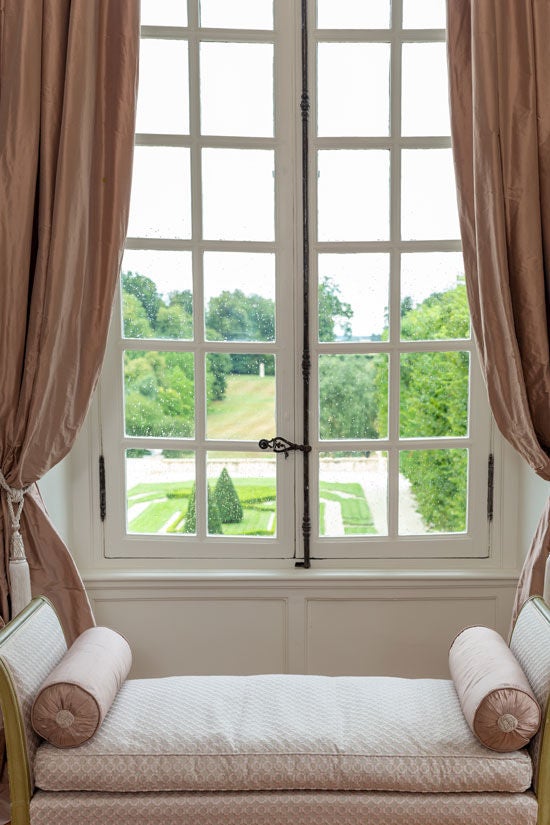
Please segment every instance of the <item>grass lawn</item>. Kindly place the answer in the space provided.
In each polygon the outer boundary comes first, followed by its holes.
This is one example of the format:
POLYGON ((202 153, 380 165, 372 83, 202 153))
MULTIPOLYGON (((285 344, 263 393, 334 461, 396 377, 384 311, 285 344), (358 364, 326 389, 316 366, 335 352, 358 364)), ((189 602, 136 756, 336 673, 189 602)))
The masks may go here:
POLYGON ((223 401, 213 402, 210 406, 207 417, 207 433, 209 438, 220 439, 258 440, 264 437, 269 438, 275 434, 275 376, 260 377, 253 375, 228 375, 226 395, 223 401))
MULTIPOLYGON (((168 534, 183 534, 185 518, 189 499, 192 489, 192 481, 176 483, 137 484, 128 492, 128 508, 144 503, 148 503, 147 507, 134 518, 130 517, 129 529, 131 533, 156 534, 169 523, 168 534)), ((232 479, 243 507, 244 518, 240 523, 223 525, 223 534, 228 535, 275 535, 276 524, 275 511, 276 488, 274 478, 249 478, 245 479, 232 479)), ((211 488, 214 488, 215 480, 210 480, 211 488)))
MULTIPOLYGON (((128 493, 128 505, 130 517, 129 529, 131 533, 154 534, 169 525, 169 534, 182 534, 189 499, 192 489, 192 481, 176 483, 142 483, 134 486, 128 493), (132 518, 130 507, 145 504, 149 505, 132 518)), ((234 478, 233 481, 243 508, 244 518, 240 523, 223 525, 223 534, 237 536, 274 536, 276 529, 276 493, 274 478, 234 478)), ((325 502, 330 501, 339 503, 344 535, 367 535, 376 533, 371 513, 362 488, 358 483, 320 482, 320 533, 325 536, 325 502)), ((214 488, 215 481, 211 480, 210 485, 214 488)))
MULTIPOLYGON (((345 535, 362 535, 375 534, 376 530, 370 509, 364 495, 364 491, 359 483, 320 482, 320 498, 326 501, 334 501, 340 503, 340 511, 345 535)), ((325 536, 325 503, 320 501, 320 534, 325 536)))

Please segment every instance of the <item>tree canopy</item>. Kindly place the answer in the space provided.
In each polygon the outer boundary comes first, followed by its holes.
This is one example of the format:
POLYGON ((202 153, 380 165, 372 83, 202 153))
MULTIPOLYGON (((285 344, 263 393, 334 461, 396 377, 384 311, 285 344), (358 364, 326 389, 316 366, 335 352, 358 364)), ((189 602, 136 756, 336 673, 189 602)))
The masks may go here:
MULTIPOLYGON (((125 357, 125 410, 127 435, 138 436, 191 437, 194 433, 195 360, 191 352, 126 350, 125 357)), ((400 363, 400 436, 404 438, 459 436, 466 435, 468 415, 469 353, 460 350, 444 352, 402 352, 400 363)), ((320 435, 324 439, 377 439, 388 435, 388 354, 322 354, 319 360, 320 435)), ((465 530, 466 509, 467 451, 459 449, 401 450, 400 472, 408 479, 428 530, 452 532, 465 530)), ((194 334, 193 297, 189 289, 160 295, 153 280, 138 273, 125 272, 122 277, 122 313, 126 338, 191 340, 194 334)), ((224 290, 210 299, 204 313, 207 341, 275 341, 275 309, 273 299, 237 290, 224 290)), ((404 296, 401 305, 401 338, 408 341, 456 339, 469 337, 469 315, 465 286, 460 283, 453 289, 431 295, 416 305, 410 296, 404 296)), ((206 357, 207 405, 225 400, 229 374, 258 374, 262 363, 266 374, 274 375, 275 363, 274 355, 210 353, 206 357)), ((343 300, 335 280, 326 276, 319 285, 319 340, 323 342, 351 340, 352 306, 343 300)), ((187 521, 193 523, 193 508, 191 503, 187 521)), ((380 337, 388 341, 388 325, 380 337)))

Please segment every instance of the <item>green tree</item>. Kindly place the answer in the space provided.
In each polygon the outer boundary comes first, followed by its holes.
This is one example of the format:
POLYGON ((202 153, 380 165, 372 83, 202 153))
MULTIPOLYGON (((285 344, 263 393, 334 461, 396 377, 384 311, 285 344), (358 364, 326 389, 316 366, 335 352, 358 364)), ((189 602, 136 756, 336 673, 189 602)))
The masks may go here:
MULTIPOLYGON (((469 355, 465 351, 452 352, 431 352, 402 353, 400 363, 400 436, 405 438, 459 436, 466 435, 468 416, 469 355)), ((440 532, 462 532, 466 527, 467 451, 459 449, 405 450, 400 455, 400 471, 409 481, 421 515, 429 530, 440 532)), ((416 306, 408 295, 401 303, 401 337, 406 340, 460 339, 469 336, 469 314, 465 286, 460 283, 454 290, 433 294, 416 306)), ((379 368, 374 379, 378 396, 379 425, 382 432, 387 429, 388 372, 379 368)), ((385 341, 388 337, 387 327, 382 335, 385 341)))
POLYGON ((423 340, 468 338, 470 334, 470 316, 465 284, 458 284, 454 289, 439 293, 434 293, 427 298, 417 306, 413 307, 412 300, 408 295, 403 298, 401 306, 401 335, 404 340, 423 340))
POLYGON ((196 533, 196 491, 195 484, 193 484, 189 499, 184 523, 182 532, 192 534, 196 533))
POLYGON ((229 524, 238 523, 243 520, 243 509, 233 482, 225 466, 221 472, 215 486, 214 493, 215 498, 221 518, 222 524, 229 524))
POLYGON ((351 320, 353 316, 353 311, 350 304, 341 300, 341 293, 339 288, 332 278, 325 276, 319 284, 318 302, 319 324, 319 341, 324 342, 334 341, 336 337, 336 326, 340 327, 340 337, 344 339, 351 339, 351 320))
POLYGON ((251 317, 250 308, 250 298, 244 294, 240 289, 232 291, 224 290, 219 295, 211 298, 207 308, 205 321, 207 328, 215 332, 214 339, 228 341, 246 341, 254 339, 254 329, 256 325, 251 317))
POLYGON ((227 376, 232 370, 232 363, 231 356, 226 353, 208 353, 206 358, 207 370, 207 395, 208 401, 222 401, 225 397, 227 386, 227 376))
POLYGON ((130 292, 122 291, 122 312, 124 331, 124 335, 129 338, 149 338, 153 337, 153 333, 149 319, 142 304, 136 296, 130 292))
POLYGON ((187 353, 125 351, 125 400, 126 434, 136 436, 171 437, 191 437, 194 430, 194 363, 192 353, 187 353))
POLYGON ((193 335, 193 326, 192 315, 189 315, 181 305, 177 304, 167 306, 163 304, 158 311, 155 329, 156 338, 167 338, 176 340, 187 339, 192 339, 193 335))
POLYGON ((210 535, 223 534, 222 521, 215 495, 211 489, 210 485, 208 485, 207 490, 208 527, 208 534, 210 535))
POLYGON ((130 272, 126 272, 121 275, 123 293, 134 295, 142 305, 144 309, 152 329, 154 330, 157 318, 158 312, 162 304, 162 299, 157 290, 156 285, 152 279, 137 273, 130 272))
POLYGON ((379 433, 378 420, 378 408, 379 400, 374 379, 380 362, 387 372, 387 356, 343 355, 322 355, 319 360, 320 414, 320 435, 324 439, 378 438, 379 433))
MULTIPOLYGON (((208 534, 214 535, 223 533, 221 519, 215 497, 209 484, 207 489, 208 523, 208 534)), ((188 506, 182 531, 183 533, 192 534, 196 533, 196 489, 194 483, 188 502, 188 506)))

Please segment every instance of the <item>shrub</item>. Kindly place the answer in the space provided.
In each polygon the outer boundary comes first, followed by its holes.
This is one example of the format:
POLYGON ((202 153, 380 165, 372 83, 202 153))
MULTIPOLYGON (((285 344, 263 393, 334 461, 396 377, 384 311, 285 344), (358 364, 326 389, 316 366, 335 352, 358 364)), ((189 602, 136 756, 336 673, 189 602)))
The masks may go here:
POLYGON ((243 519, 243 509, 233 482, 226 468, 224 466, 216 483, 214 493, 216 503, 218 508, 222 524, 240 523, 243 519))
POLYGON ((212 491, 210 485, 208 485, 208 496, 207 494, 208 502, 208 534, 223 534, 222 521, 217 503, 215 495, 212 491))
POLYGON ((188 505, 182 532, 187 533, 196 533, 196 494, 195 483, 193 485, 189 499, 188 505))

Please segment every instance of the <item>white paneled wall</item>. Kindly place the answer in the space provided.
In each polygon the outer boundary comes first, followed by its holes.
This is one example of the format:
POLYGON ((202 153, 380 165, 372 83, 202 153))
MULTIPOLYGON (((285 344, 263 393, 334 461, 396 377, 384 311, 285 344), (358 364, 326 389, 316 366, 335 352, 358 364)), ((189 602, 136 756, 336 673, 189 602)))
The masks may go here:
POLYGON ((281 576, 268 580, 233 579, 225 582, 211 577, 199 577, 194 580, 139 579, 122 574, 118 577, 90 576, 85 580, 97 622, 116 628, 128 638, 134 653, 133 677, 181 674, 240 674, 274 672, 319 673, 334 675, 391 675, 421 677, 447 677, 447 653, 450 642, 462 627, 474 624, 489 625, 507 635, 515 584, 511 579, 490 578, 456 582, 426 579, 388 581, 355 579, 351 575, 338 580, 305 581, 281 576))

